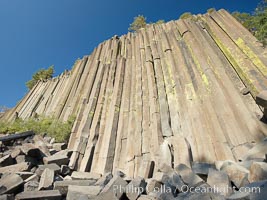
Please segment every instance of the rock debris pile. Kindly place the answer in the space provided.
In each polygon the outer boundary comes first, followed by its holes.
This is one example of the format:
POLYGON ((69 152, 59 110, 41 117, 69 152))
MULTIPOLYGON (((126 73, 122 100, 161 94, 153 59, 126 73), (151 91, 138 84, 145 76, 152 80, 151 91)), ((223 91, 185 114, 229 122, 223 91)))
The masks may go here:
POLYGON ((58 77, 39 83, 12 109, 5 113, 1 120, 11 121, 15 116, 21 119, 26 119, 37 115, 52 116, 57 119, 66 120, 73 114, 76 118, 67 148, 73 151, 69 166, 74 170, 104 174, 111 171, 121 170, 129 177, 135 177, 139 176, 148 178, 150 171, 158 170, 160 165, 165 163, 173 167, 182 163, 187 164, 193 161, 212 163, 219 160, 241 160, 254 142, 258 142, 267 136, 267 128, 260 120, 264 110, 255 104, 255 99, 259 93, 267 89, 267 66, 266 51, 251 33, 243 27, 225 9, 219 11, 160 24, 152 24, 134 33, 129 33, 120 37, 116 36, 100 44, 90 55, 78 60, 71 71, 67 71, 58 77))
POLYGON ((15 107, 0 115, 0 120, 10 122, 15 118, 26 119, 41 116, 50 116, 66 122, 72 115, 76 117, 68 144, 55 143, 47 137, 34 136, 28 131, 21 140, 18 135, 6 136, 3 141, 0 173, 3 175, 0 181, 2 194, 13 193, 17 199, 101 199, 168 199, 266 199, 266 144, 267 128, 266 124, 267 112, 267 52, 252 34, 247 30, 224 9, 201 15, 195 15, 187 19, 181 19, 161 24, 151 24, 133 33, 113 37, 98 45, 90 55, 76 61, 72 69, 50 80, 38 82, 15 107), (195 192, 215 185, 220 192, 195 192), (249 188, 260 188, 261 192, 252 192, 249 188), (156 190, 165 187, 165 192, 156 190), (140 189, 134 192, 132 188, 140 189))
POLYGON ((245 199, 258 200, 263 200, 267 198, 267 165, 266 161, 267 143, 267 138, 260 143, 253 146, 249 151, 246 158, 241 162, 225 161, 218 161, 213 164, 194 162, 189 165, 181 164, 173 168, 164 163, 148 178, 138 176, 134 178, 128 177, 122 171, 110 172, 103 174, 88 172, 74 171, 68 165, 73 151, 68 150, 65 143, 55 143, 53 138, 46 136, 42 137, 29 131, 25 133, 0 137, 1 143, 0 173, 1 177, 0 182, 0 200, 28 200, 32 199, 45 200, 59 200, 64 199, 71 200, 86 199, 103 200, 170 200, 181 199, 222 200, 226 199, 233 200, 245 199))

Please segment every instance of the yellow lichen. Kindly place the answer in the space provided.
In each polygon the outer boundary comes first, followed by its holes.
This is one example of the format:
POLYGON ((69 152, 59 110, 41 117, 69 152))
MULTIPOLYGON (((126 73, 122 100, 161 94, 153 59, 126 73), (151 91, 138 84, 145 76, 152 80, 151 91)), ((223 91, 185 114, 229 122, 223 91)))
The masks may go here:
POLYGON ((199 62, 190 46, 188 46, 188 50, 189 49, 195 64, 196 64, 198 70, 200 74, 204 84, 206 85, 208 91, 210 91, 209 85, 209 81, 207 77, 203 71, 199 62))
POLYGON ((258 57, 245 43, 242 38, 239 38, 235 41, 236 43, 239 47, 248 57, 253 63, 261 73, 265 76, 267 76, 267 68, 258 57))
POLYGON ((198 97, 197 96, 195 92, 194 87, 192 83, 187 83, 189 84, 185 84, 185 95, 187 100, 194 100, 198 97))
POLYGON ((212 36, 214 40, 220 48, 231 64, 234 68, 237 73, 240 77, 243 82, 245 82, 246 86, 249 87, 254 98, 255 98, 258 93, 258 91, 256 87, 253 85, 254 81, 249 78, 246 72, 247 72, 247 70, 243 68, 241 70, 239 63, 238 65, 238 60, 234 59, 230 50, 228 49, 230 48, 225 47, 221 41, 213 34, 211 30, 209 31, 212 36))
POLYGON ((94 116, 94 112, 92 111, 90 111, 89 116, 92 117, 94 116))
POLYGON ((209 84, 209 82, 207 77, 203 72, 202 77, 202 79, 205 85, 208 86, 209 84))
POLYGON ((120 110, 120 107, 116 106, 115 107, 115 111, 117 114, 120 110))

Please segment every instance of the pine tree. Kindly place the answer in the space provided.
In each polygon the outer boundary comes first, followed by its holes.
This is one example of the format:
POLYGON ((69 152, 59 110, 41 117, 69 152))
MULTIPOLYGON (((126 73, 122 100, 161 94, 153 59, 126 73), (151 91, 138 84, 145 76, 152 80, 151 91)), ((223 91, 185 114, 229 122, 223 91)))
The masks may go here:
POLYGON ((265 46, 267 45, 267 0, 263 0, 257 7, 253 13, 254 14, 247 13, 233 12, 232 15, 246 28, 265 46))
POLYGON ((34 74, 33 73, 32 79, 27 82, 26 81, 26 85, 29 90, 32 89, 39 80, 46 80, 53 77, 54 71, 54 67, 53 65, 51 66, 47 69, 41 69, 34 74))
POLYGON ((132 24, 130 24, 130 26, 128 30, 131 31, 136 31, 140 29, 140 28, 144 28, 147 24, 146 22, 146 18, 142 15, 138 15, 138 16, 134 18, 134 20, 132 24))

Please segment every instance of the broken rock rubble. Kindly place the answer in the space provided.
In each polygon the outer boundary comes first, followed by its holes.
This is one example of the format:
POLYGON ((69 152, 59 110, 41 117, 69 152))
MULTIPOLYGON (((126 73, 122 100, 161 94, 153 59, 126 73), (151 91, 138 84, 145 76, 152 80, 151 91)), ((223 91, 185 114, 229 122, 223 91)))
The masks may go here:
POLYGON ((41 142, 38 142, 35 136, 35 141, 27 137, 25 143, 21 140, 21 145, 13 146, 6 146, 4 154, 0 160, 0 171, 1 175, 0 184, 0 199, 10 199, 25 200, 30 199, 47 200, 76 199, 115 200, 119 199, 124 200, 172 200, 186 199, 190 200, 197 199, 228 200, 247 199, 256 200, 267 199, 266 193, 264 188, 267 186, 267 165, 266 160, 250 156, 240 162, 230 161, 218 161, 213 164, 207 163, 196 162, 181 164, 173 167, 163 163, 160 168, 154 170, 151 177, 125 177, 125 172, 115 169, 115 173, 109 172, 105 174, 101 174, 93 172, 85 172, 72 170, 68 165, 72 152, 62 147, 66 146, 61 143, 53 143, 54 147, 60 147, 54 149, 54 155, 47 154, 52 139, 41 138, 41 142), (42 148, 38 148, 35 144, 41 144, 42 148), (42 152, 43 149, 47 153, 42 152))

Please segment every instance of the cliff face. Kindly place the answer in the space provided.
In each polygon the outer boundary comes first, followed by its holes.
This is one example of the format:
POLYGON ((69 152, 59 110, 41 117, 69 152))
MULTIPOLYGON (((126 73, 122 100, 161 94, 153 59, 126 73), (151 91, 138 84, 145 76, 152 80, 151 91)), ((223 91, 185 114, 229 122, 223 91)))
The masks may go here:
POLYGON ((149 177, 163 163, 172 166, 181 163, 185 163, 189 165, 192 160, 196 161, 211 162, 228 159, 235 160, 242 158, 253 141, 257 141, 267 135, 267 130, 259 119, 262 115, 262 111, 256 104, 254 99, 259 92, 267 89, 267 61, 266 52, 252 35, 228 13, 224 9, 210 14, 194 16, 195 18, 168 22, 160 25, 150 25, 145 29, 119 37, 115 36, 99 45, 91 55, 77 61, 73 69, 51 80, 40 82, 19 102, 17 106, 3 116, 3 119, 12 120, 16 111, 19 117, 25 119, 36 114, 52 115, 65 121, 73 114, 77 116, 69 142, 69 148, 74 151, 69 165, 81 171, 90 171, 102 173, 119 169, 126 173, 130 178, 136 176, 149 177), (244 87, 251 92, 247 95, 243 95, 241 91, 245 94, 244 87))

